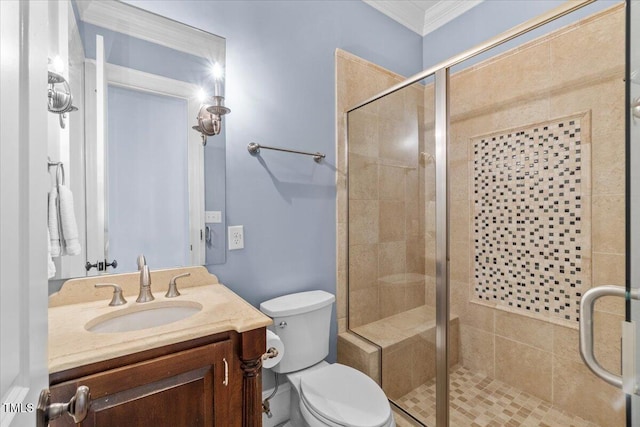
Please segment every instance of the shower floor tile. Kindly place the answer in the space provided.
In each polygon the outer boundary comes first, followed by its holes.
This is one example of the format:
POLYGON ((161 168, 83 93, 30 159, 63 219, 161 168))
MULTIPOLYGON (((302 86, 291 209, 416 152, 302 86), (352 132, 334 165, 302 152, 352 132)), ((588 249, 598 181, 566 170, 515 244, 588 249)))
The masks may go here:
MULTIPOLYGON (((450 374, 450 425, 457 427, 598 427, 598 425, 562 411, 554 407, 549 403, 497 380, 475 373, 459 365, 450 374)), ((435 426, 435 379, 409 392, 395 402, 428 426, 435 426)))

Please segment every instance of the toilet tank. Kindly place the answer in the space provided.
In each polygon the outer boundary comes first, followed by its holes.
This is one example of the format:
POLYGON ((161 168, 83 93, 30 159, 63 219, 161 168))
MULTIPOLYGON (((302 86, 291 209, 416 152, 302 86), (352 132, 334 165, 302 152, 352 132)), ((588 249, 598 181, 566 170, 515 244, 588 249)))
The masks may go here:
POLYGON ((328 355, 332 305, 335 300, 334 295, 324 291, 317 290, 286 295, 266 301, 260 304, 260 310, 273 319, 274 324, 271 328, 280 338, 284 344, 285 350, 282 360, 272 370, 279 373, 287 373, 297 371, 311 366, 321 361, 328 355))

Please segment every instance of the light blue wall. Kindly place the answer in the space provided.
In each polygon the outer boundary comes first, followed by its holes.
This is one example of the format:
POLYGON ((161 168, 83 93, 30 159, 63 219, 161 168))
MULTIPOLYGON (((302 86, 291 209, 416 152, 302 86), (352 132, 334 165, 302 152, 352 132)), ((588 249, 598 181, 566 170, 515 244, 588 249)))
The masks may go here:
MULTIPOLYGON (((227 225, 244 225, 245 250, 227 252, 227 264, 209 267, 225 285, 256 306, 266 299, 292 292, 320 289, 335 293, 336 252, 335 227, 335 103, 334 50, 341 48, 403 75, 416 74, 421 68, 421 37, 360 1, 160 1, 130 1, 135 5, 226 38, 227 42, 226 83, 226 102, 233 112, 224 118, 226 133, 227 199, 227 225), (318 165, 309 157, 263 150, 261 158, 249 156, 246 147, 252 141, 264 144, 326 153, 327 159, 318 165)), ((331 360, 335 360, 335 323, 332 328, 331 360)))
MULTIPOLYGON (((476 46, 514 27, 540 15, 564 3, 565 0, 486 0, 462 15, 423 37, 422 58, 424 70, 476 46)), ((598 1, 514 40, 465 62, 453 70, 468 66, 507 50, 528 41, 620 2, 611 0, 598 0, 598 1)))

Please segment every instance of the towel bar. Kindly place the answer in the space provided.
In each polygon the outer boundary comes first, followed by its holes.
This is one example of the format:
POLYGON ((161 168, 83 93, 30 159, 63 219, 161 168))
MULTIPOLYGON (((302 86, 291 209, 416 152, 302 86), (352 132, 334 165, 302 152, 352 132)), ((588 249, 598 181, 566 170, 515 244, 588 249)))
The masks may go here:
POLYGON ((295 150, 269 146, 261 145, 253 142, 249 144, 247 148, 249 152, 254 155, 259 153, 261 148, 279 151, 298 154, 313 156, 314 160, 318 163, 327 156, 319 152, 313 153, 295 150))

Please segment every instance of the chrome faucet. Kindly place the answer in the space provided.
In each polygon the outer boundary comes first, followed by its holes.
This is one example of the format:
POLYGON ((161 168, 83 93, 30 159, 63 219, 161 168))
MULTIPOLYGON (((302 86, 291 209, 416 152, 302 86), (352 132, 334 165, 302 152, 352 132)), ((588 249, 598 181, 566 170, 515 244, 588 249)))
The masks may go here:
POLYGON ((139 295, 136 302, 140 303, 147 302, 154 300, 154 297, 151 292, 151 279, 149 269, 148 265, 147 267, 145 256, 141 254, 137 260, 138 269, 140 272, 140 290, 139 295))

